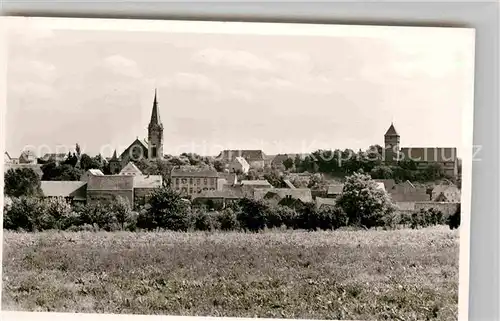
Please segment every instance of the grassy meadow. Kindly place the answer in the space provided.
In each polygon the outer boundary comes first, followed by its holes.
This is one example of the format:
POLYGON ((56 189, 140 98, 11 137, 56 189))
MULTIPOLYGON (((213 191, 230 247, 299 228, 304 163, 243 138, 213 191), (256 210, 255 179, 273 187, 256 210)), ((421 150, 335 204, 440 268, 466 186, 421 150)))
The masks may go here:
POLYGON ((168 232, 155 233, 109 232, 59 232, 19 233, 4 231, 2 310, 15 310, 100 313, 194 315, 203 316, 381 320, 456 320, 458 309, 458 271, 459 239, 457 230, 452 231, 446 225, 418 230, 301 232, 303 231, 269 231, 255 234, 234 232, 192 233, 168 232))

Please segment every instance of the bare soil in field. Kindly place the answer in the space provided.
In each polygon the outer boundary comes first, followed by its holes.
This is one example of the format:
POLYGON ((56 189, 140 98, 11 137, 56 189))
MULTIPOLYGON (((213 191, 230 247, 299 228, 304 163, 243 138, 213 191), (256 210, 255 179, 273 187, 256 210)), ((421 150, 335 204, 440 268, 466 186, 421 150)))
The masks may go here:
POLYGON ((442 226, 419 230, 302 232, 298 231, 271 231, 255 234, 234 232, 194 233, 71 232, 16 233, 4 231, 2 309, 7 310, 137 314, 159 314, 238 317, 267 317, 319 319, 456 320, 458 308, 458 286, 459 244, 458 231, 452 231, 447 227, 442 226))

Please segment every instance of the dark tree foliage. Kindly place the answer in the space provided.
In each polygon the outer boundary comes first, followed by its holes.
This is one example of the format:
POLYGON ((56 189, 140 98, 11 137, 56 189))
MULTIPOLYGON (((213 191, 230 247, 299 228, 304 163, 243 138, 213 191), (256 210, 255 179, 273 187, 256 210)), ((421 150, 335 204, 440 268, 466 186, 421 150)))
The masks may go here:
POLYGON ((456 211, 451 215, 447 218, 447 224, 452 230, 460 227, 461 219, 461 208, 460 204, 459 204, 456 211))
POLYGON ((25 196, 29 197, 32 196, 38 196, 42 195, 40 177, 33 169, 29 168, 20 168, 16 169, 9 169, 5 175, 4 180, 4 189, 5 195, 12 197, 16 197, 25 196))

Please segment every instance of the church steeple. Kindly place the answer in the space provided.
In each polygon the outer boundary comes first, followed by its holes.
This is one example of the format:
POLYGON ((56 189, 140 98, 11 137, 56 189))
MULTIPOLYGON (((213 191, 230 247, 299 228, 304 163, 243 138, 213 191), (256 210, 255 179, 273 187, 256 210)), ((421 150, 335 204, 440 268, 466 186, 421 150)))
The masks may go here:
POLYGON ((160 115, 158 108, 157 91, 156 87, 155 90, 155 92, 154 99, 151 116, 149 127, 154 126, 162 126, 160 115))
POLYGON ((385 161, 389 163, 399 159, 400 143, 400 136, 396 130, 392 121, 391 124, 384 136, 385 150, 385 155, 384 157, 385 161))
POLYGON ((159 109, 157 95, 157 90, 155 87, 155 92, 152 110, 150 122, 148 128, 148 159, 163 158, 163 125, 161 122, 159 109))

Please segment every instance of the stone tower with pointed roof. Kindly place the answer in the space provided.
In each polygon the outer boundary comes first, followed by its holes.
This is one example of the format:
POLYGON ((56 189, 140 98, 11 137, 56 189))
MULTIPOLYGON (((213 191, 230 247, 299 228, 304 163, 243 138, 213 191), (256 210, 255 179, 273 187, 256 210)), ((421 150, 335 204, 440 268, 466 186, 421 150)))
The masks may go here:
POLYGON ((115 150, 112 157, 109 161, 109 169, 111 174, 117 174, 120 172, 121 168, 121 163, 118 157, 117 158, 117 154, 116 150, 115 150))
POLYGON ((163 158, 163 125, 161 122, 159 109, 158 104, 157 95, 157 91, 155 88, 155 93, 152 111, 150 122, 148 126, 148 159, 152 159, 163 158))
POLYGON ((392 122, 391 124, 384 136, 385 152, 385 162, 389 163, 397 161, 397 156, 399 152, 400 148, 400 136, 396 130, 392 122))

